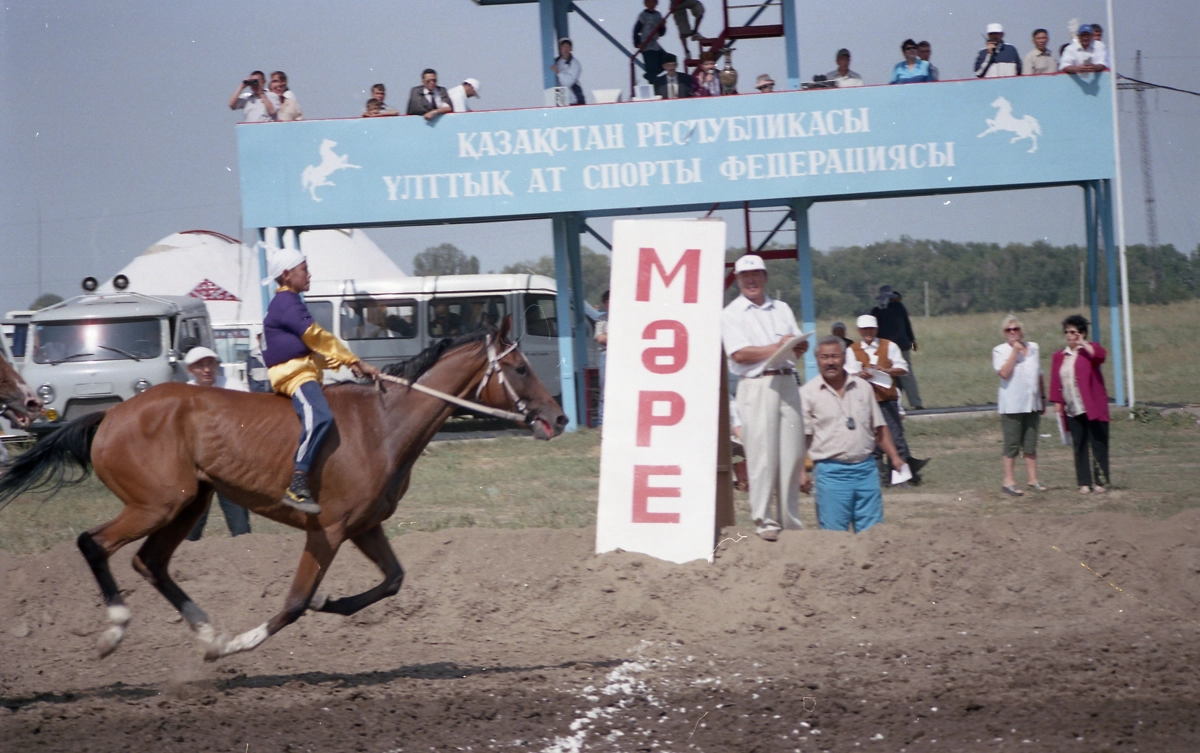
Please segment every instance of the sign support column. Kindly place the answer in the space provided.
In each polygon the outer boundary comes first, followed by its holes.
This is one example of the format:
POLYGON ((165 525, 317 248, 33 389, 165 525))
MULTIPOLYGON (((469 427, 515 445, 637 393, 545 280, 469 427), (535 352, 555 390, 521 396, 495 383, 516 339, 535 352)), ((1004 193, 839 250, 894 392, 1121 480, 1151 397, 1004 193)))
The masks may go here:
POLYGON ((785 43, 786 63, 789 90, 800 90, 800 66, 799 62, 797 28, 795 10, 795 0, 782 0, 782 17, 785 43))
POLYGON ((1120 320, 1121 308, 1118 279, 1117 250, 1114 239, 1113 224, 1113 181, 1105 179, 1098 182, 1100 189, 1099 213, 1106 255, 1106 278, 1108 290, 1109 321, 1110 333, 1110 348, 1112 352, 1115 395, 1116 403, 1127 407, 1125 382, 1121 377, 1124 372, 1124 350, 1121 333, 1120 320))
MULTIPOLYGON (((814 201, 806 199, 791 199, 796 229, 796 243, 800 285, 801 329, 805 332, 812 332, 816 329, 810 241, 808 219, 808 210, 814 201)), ((815 348, 810 347, 805 356, 805 381, 815 378, 818 372, 815 357, 815 348)))
MULTIPOLYGON (((569 421, 565 431, 577 431, 579 418, 578 405, 578 393, 580 385, 575 378, 577 371, 574 352, 574 317, 571 304, 571 271, 569 259, 569 238, 574 230, 571 215, 561 214, 552 217, 556 287, 556 317, 558 328, 558 340, 561 402, 562 408, 569 421)), ((575 233, 577 248, 579 234, 575 233)))
POLYGON ((1091 334, 1098 343, 1100 337, 1099 316, 1098 269, 1097 199, 1094 180, 1084 183, 1084 194, 1087 250, 1087 276, 1088 298, 1092 330, 1091 334))
POLYGON ((578 214, 567 215, 567 254, 570 267, 572 314, 571 329, 575 375, 577 410, 577 417, 586 427, 588 411, 588 397, 583 371, 588 365, 588 332, 582 276, 581 245, 580 239, 583 221, 578 214))

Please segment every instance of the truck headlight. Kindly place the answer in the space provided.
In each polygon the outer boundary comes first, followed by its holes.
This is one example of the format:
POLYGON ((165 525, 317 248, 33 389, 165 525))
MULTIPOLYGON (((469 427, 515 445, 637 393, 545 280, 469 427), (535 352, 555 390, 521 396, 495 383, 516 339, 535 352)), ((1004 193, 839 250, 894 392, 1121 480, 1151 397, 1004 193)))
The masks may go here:
POLYGON ((54 402, 56 396, 54 388, 48 384, 42 384, 37 390, 37 395, 42 401, 44 405, 48 405, 54 402))
POLYGON ((141 394, 153 386, 149 381, 143 378, 136 381, 133 385, 134 394, 141 394))

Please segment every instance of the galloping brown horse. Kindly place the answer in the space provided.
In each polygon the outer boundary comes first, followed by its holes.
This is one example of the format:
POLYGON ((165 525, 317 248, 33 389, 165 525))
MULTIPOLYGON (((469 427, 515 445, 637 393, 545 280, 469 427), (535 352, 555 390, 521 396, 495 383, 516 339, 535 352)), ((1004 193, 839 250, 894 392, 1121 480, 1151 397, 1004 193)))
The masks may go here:
MULTIPOLYGON (((106 411, 80 418, 24 454, 0 480, 0 508, 20 492, 72 482, 63 473, 91 465, 101 480, 126 504, 118 517, 81 535, 77 541, 101 588, 111 625, 99 640, 101 657, 113 652, 122 638, 130 616, 107 564, 112 554, 131 541, 147 538, 133 560, 133 567, 179 610, 204 646, 206 660, 252 649, 310 609, 348 615, 399 591, 404 574, 380 525, 392 514, 409 485, 411 467, 455 408, 442 400, 404 387, 379 387, 347 383, 326 390, 337 428, 325 443, 310 481, 323 510, 319 516, 305 515, 279 502, 289 481, 300 429, 289 402, 281 397, 167 383, 106 411), (217 635, 205 613, 180 589, 167 572, 170 558, 209 504, 214 490, 252 511, 307 532, 307 542, 283 610, 258 627, 231 638, 217 635), (330 599, 315 593, 341 544, 349 539, 384 573, 382 583, 355 596, 330 599)), ((496 408, 522 412, 537 439, 549 439, 560 434, 568 421, 519 351, 504 346, 512 321, 506 318, 500 331, 487 330, 436 344, 394 370, 403 378, 496 408)))
POLYGON ((7 418, 19 427, 26 427, 41 411, 43 404, 27 385, 17 371, 4 357, 0 355, 0 417, 7 418))

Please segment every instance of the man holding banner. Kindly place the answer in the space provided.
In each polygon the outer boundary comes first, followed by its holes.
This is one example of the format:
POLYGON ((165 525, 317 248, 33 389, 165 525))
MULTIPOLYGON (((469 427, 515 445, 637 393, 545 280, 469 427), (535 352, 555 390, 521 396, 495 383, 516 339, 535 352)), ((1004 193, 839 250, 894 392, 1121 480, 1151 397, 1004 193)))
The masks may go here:
POLYGON ((767 541, 777 541, 779 529, 803 529, 799 516, 799 489, 804 451, 804 426, 794 367, 797 359, 808 349, 807 341, 794 342, 790 354, 778 352, 800 333, 793 312, 787 304, 766 296, 767 272, 763 258, 747 253, 735 262, 735 272, 741 295, 725 307, 722 316, 722 338, 731 373, 739 378, 737 389, 737 406, 742 422, 742 434, 749 473, 751 514, 759 536, 767 541), (771 505, 773 495, 779 504, 777 509, 771 505))

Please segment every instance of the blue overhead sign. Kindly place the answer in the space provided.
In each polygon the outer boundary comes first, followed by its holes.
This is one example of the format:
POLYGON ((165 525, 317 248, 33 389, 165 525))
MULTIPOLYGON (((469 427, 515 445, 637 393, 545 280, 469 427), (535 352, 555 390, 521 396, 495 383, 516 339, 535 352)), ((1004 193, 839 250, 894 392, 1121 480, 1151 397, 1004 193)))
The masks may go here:
POLYGON ((1060 183, 1111 178, 1114 171, 1110 88, 1104 74, 1090 77, 1060 75, 556 108, 449 114, 430 122, 418 117, 327 120, 241 125, 237 127, 244 221, 247 227, 340 226, 537 216, 736 201, 920 192, 1060 183))

